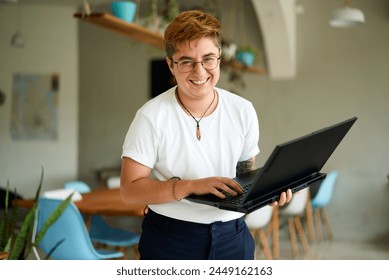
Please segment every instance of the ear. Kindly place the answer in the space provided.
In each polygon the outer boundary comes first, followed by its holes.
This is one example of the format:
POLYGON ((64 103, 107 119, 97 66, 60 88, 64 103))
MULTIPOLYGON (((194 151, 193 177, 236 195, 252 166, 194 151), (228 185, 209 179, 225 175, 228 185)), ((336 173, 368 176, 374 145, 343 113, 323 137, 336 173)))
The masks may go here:
POLYGON ((174 76, 173 67, 173 62, 170 58, 166 57, 166 61, 169 68, 173 76, 174 76))

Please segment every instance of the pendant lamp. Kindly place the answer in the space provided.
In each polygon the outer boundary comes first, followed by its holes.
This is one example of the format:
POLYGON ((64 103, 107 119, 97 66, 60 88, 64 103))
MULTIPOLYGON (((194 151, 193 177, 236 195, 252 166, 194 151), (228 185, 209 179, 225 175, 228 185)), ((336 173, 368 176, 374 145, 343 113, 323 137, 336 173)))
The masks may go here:
POLYGON ((25 45, 24 40, 19 31, 16 31, 12 37, 11 40, 11 45, 14 47, 19 48, 23 48, 25 45))
POLYGON ((344 1, 344 5, 342 8, 335 10, 332 14, 329 24, 333 27, 343 28, 359 26, 365 22, 365 18, 363 12, 360 10, 355 8, 351 8, 350 5, 350 0, 346 0, 344 1))
MULTIPOLYGON (((25 44, 24 40, 19 31, 20 29, 20 6, 18 6, 17 9, 17 29, 13 36, 11 38, 11 46, 15 47, 16 48, 22 48, 26 45, 25 44)), ((17 2, 18 1, 14 2, 17 3, 17 2)))

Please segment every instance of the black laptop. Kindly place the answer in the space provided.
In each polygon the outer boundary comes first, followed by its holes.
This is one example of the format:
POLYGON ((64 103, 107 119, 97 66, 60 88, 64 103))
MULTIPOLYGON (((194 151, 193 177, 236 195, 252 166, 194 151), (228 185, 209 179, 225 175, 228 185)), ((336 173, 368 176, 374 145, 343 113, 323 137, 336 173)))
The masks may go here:
POLYGON ((227 195, 226 199, 221 199, 211 194, 207 195, 192 195, 186 198, 194 202, 205 204, 217 207, 221 209, 249 213, 273 202, 278 201, 281 193, 289 189, 294 193, 309 186, 314 183, 325 178, 326 174, 320 171, 339 144, 358 118, 354 117, 344 121, 282 144, 276 146, 264 166, 260 168, 241 176, 234 178, 235 181, 239 183, 244 190, 244 193, 235 197, 227 195))

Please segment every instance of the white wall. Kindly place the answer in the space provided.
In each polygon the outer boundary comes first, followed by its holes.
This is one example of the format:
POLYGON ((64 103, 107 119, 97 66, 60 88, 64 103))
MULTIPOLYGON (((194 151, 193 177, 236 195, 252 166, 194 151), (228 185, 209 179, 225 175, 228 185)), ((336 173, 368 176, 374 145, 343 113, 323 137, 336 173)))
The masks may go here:
POLYGON ((0 4, 0 88, 6 95, 6 103, 0 107, 0 185, 5 187, 8 179, 12 188, 16 187, 18 192, 26 197, 32 197, 38 185, 41 173, 41 166, 44 170, 43 190, 63 187, 63 181, 76 178, 78 169, 78 77, 78 44, 77 21, 72 18, 74 9, 66 7, 44 6, 36 5, 32 6, 20 5, 20 32, 25 40, 26 46, 20 49, 11 47, 10 40, 17 28, 17 7, 9 4, 0 4), (58 140, 12 140, 10 135, 12 92, 12 82, 14 73, 25 73, 48 74, 55 72, 60 74, 58 140))

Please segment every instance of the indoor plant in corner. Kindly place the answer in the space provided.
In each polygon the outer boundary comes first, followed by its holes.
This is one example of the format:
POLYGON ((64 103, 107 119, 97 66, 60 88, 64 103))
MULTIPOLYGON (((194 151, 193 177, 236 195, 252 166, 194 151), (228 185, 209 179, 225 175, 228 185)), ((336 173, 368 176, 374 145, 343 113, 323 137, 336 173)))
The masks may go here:
MULTIPOLYGON (((4 252, 6 255, 6 259, 10 260, 27 259, 33 248, 38 246, 38 245, 49 228, 61 215, 71 201, 72 194, 67 197, 52 213, 43 226, 40 232, 37 232, 33 242, 34 228, 38 206, 39 198, 43 180, 43 168, 42 171, 39 185, 36 192, 33 206, 24 218, 21 228, 17 231, 16 227, 18 211, 17 201, 14 207, 10 208, 8 204, 9 184, 7 182, 7 190, 5 200, 5 207, 4 212, 0 220, 0 252, 4 252)), ((53 251, 60 244, 58 244, 51 250, 53 251)), ((46 258, 50 258, 49 254, 46 258)))

